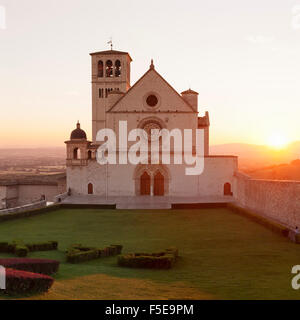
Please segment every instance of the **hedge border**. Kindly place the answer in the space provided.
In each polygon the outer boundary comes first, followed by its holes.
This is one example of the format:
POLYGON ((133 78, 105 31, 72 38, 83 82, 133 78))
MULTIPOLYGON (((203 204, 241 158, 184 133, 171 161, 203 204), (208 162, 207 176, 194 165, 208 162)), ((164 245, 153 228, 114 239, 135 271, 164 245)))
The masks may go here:
POLYGON ((89 261, 104 257, 115 256, 121 254, 123 246, 118 244, 116 245, 111 245, 105 248, 85 247, 80 244, 74 244, 70 246, 70 247, 66 252, 66 262, 74 264, 89 261))
POLYGON ((23 241, 17 240, 18 241, 6 242, 0 242, 0 253, 11 253, 15 254, 19 257, 25 257, 27 256, 29 252, 44 251, 48 251, 57 250, 58 246, 58 242, 56 241, 51 241, 32 243, 23 243, 23 241))
POLYGON ((161 269, 171 269, 174 265, 178 257, 178 249, 175 247, 170 247, 161 252, 151 253, 130 253, 118 256, 118 265, 122 267, 135 268, 161 269))
POLYGON ((57 273, 59 269, 60 261, 56 260, 47 259, 33 258, 0 258, 0 263, 3 267, 18 270, 41 274, 48 275, 55 274, 57 273))
POLYGON ((262 225, 272 231, 285 237, 288 237, 289 233, 292 230, 280 223, 263 216, 256 213, 250 209, 246 208, 240 206, 235 203, 228 203, 226 207, 232 211, 232 212, 243 216, 261 225, 262 225))
POLYGON ((47 275, 20 270, 8 268, 6 270, 6 289, 2 291, 4 294, 13 295, 33 293, 44 292, 48 291, 52 286, 54 282, 53 278, 47 275))
POLYGON ((61 204, 55 204, 49 206, 37 209, 33 209, 21 212, 12 213, 8 213, 1 215, 0 213, 0 222, 27 217, 33 216, 49 212, 58 210, 61 206, 61 204))
POLYGON ((116 209, 116 204, 76 204, 66 203, 62 203, 59 205, 63 208, 72 209, 116 209))
POLYGON ((171 209, 203 209, 220 208, 226 208, 228 204, 227 202, 213 202, 211 203, 172 203, 171 205, 171 209))

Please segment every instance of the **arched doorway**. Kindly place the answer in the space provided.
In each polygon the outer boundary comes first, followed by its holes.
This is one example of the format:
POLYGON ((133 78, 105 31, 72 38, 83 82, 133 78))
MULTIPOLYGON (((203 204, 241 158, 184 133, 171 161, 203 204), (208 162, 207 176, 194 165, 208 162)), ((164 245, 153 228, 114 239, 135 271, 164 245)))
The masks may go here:
POLYGON ((159 171, 155 174, 154 179, 154 195, 157 196, 163 196, 164 194, 164 177, 159 171))
POLYGON ((227 182, 227 183, 224 184, 224 195, 228 195, 232 196, 233 194, 231 190, 231 184, 227 182))
POLYGON ((88 185, 88 194, 93 194, 93 185, 94 184, 90 183, 88 185))
POLYGON ((140 194, 143 195, 150 195, 150 176, 146 171, 141 175, 140 182, 140 194))

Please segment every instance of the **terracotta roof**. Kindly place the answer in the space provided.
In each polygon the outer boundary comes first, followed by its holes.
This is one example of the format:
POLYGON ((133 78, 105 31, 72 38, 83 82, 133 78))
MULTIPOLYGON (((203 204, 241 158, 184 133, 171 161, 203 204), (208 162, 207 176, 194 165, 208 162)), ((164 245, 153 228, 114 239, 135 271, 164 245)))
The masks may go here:
POLYGON ((130 59, 131 62, 132 60, 132 59, 128 52, 119 51, 115 50, 105 50, 107 51, 102 51, 91 53, 90 54, 91 56, 96 55, 110 55, 114 54, 123 55, 128 55, 130 59))
POLYGON ((155 72, 176 94, 191 110, 191 112, 197 113, 199 112, 195 111, 193 107, 185 100, 183 98, 165 79, 157 72, 153 66, 153 64, 151 64, 150 68, 147 70, 141 78, 137 80, 135 84, 131 87, 129 89, 117 102, 106 112, 111 112, 118 103, 132 90, 136 87, 138 83, 139 83, 145 78, 147 74, 151 72, 155 72))
POLYGON ((85 139, 86 141, 87 137, 85 131, 80 128, 80 124, 78 121, 77 126, 77 128, 71 132, 70 138, 71 140, 76 139, 85 139))
POLYGON ((198 96, 198 92, 194 91, 190 89, 187 90, 180 93, 183 94, 197 94, 198 96))
POLYGON ((76 129, 72 131, 71 134, 70 138, 71 140, 76 139, 87 139, 87 137, 85 131, 81 129, 76 129))

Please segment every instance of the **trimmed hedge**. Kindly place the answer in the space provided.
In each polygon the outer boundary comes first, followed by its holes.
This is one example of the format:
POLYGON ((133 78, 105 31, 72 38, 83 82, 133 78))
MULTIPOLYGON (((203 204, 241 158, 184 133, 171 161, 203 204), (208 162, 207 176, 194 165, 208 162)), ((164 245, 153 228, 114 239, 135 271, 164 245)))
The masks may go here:
POLYGON ((16 245, 15 250, 14 249, 15 254, 19 257, 26 257, 29 251, 28 247, 24 245, 16 245))
POLYGON ((35 292, 43 292, 48 291, 54 282, 53 278, 46 275, 34 273, 26 271, 16 270, 8 268, 6 270, 6 289, 2 291, 7 294, 21 294, 35 292))
POLYGON ((178 248, 172 247, 161 252, 153 253, 131 253, 124 255, 118 255, 118 265, 123 267, 140 268, 163 269, 169 269, 173 267, 177 259, 178 255, 178 248))
POLYGON ((58 244, 58 242, 56 241, 47 241, 49 242, 32 243, 26 244, 30 252, 39 251, 44 251, 57 250, 58 244))
POLYGON ((61 208, 61 205, 59 204, 55 204, 53 205, 37 209, 31 209, 27 211, 13 213, 9 213, 0 215, 0 222, 3 221, 21 218, 27 217, 54 211, 57 210, 61 208))
POLYGON ((23 244, 23 242, 21 241, 12 241, 11 243, 5 242, 0 242, 0 252, 5 253, 14 253, 19 257, 26 257, 28 253, 28 252, 39 251, 43 251, 56 250, 58 246, 58 242, 56 241, 51 241, 36 243, 23 244))
POLYGON ((233 212, 242 215, 260 224, 273 231, 274 232, 278 233, 285 237, 287 237, 289 233, 289 228, 279 223, 265 217, 258 214, 257 214, 251 210, 244 208, 232 203, 230 203, 226 206, 233 212))
POLYGON ((223 208, 227 206, 227 203, 219 202, 213 202, 211 203, 172 203, 171 205, 171 209, 177 209, 175 210, 182 209, 204 209, 219 208, 223 208))
POLYGON ((84 247, 80 244, 74 244, 67 250, 66 255, 67 262, 72 263, 78 263, 92 260, 104 257, 112 256, 116 255, 121 254, 122 249, 122 245, 111 245, 108 247, 101 249, 103 248, 88 247, 84 247))
POLYGON ((60 262, 55 260, 43 259, 35 259, 27 258, 23 259, 19 258, 6 258, 8 259, 3 258, 5 259, 0 259, 0 265, 1 265, 6 268, 10 268, 25 271, 37 273, 47 275, 53 274, 58 272, 60 262))

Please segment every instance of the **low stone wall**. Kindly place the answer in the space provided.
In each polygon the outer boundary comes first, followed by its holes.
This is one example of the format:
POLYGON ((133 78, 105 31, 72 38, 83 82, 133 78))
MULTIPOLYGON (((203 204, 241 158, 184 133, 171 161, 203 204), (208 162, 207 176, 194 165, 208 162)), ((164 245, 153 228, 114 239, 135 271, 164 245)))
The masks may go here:
POLYGON ((283 224, 293 229, 297 226, 300 228, 300 181, 263 180, 253 179, 241 174, 235 174, 234 185, 234 196, 240 206, 247 208, 261 215, 283 224))
POLYGON ((27 211, 32 210, 39 209, 45 207, 46 207, 46 200, 42 200, 44 201, 41 201, 26 205, 18 207, 1 210, 0 211, 0 216, 5 215, 18 213, 27 211))
POLYGON ((67 192, 60 194, 54 197, 54 201, 55 203, 59 203, 66 198, 67 198, 68 194, 68 192, 67 192))

